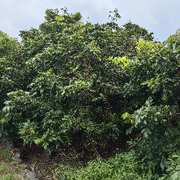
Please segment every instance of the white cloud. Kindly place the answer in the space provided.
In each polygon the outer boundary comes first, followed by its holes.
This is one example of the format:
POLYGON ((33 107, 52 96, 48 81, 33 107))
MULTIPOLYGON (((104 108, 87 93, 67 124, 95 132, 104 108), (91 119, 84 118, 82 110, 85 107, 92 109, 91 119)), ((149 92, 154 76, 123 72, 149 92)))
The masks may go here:
POLYGON ((17 36, 20 30, 30 29, 31 27, 38 28, 39 24, 43 22, 46 9, 53 9, 57 8, 61 11, 60 9, 65 6, 67 7, 70 13, 81 12, 85 22, 88 16, 91 22, 96 23, 104 23, 108 21, 109 11, 118 8, 120 14, 123 18, 118 22, 122 25, 129 20, 147 29, 151 32, 154 32, 156 37, 157 37, 161 40, 165 40, 171 34, 175 33, 178 28, 180 28, 180 23, 179 21, 180 13, 179 9, 180 5, 180 1, 178 0, 119 0, 75 0, 77 1, 69 0, 64 1, 54 0, 6 0, 1 2, 0 9, 0 29, 12 36, 17 36))

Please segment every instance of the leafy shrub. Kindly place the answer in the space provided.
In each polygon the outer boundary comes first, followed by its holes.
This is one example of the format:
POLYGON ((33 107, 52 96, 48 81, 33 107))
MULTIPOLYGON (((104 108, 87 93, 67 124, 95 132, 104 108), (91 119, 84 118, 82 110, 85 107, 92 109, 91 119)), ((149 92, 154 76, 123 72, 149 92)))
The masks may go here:
POLYGON ((5 33, 1 31, 0 32, 0 109, 1 111, 4 106, 4 101, 8 100, 7 93, 12 91, 15 90, 14 84, 15 86, 15 84, 12 78, 12 74, 14 65, 14 63, 11 58, 12 58, 16 51, 19 45, 18 41, 15 39, 11 37, 10 37, 5 33))
POLYGON ((167 164, 166 174, 164 174, 164 176, 159 179, 162 180, 167 180, 165 179, 174 180, 178 180, 180 177, 180 157, 178 152, 174 153, 172 153, 172 155, 167 159, 169 160, 165 163, 167 164))
POLYGON ((85 179, 94 180, 117 179, 127 180, 134 179, 147 179, 144 177, 142 177, 138 175, 136 171, 137 165, 135 161, 135 155, 134 151, 129 151, 131 152, 118 154, 113 158, 111 158, 107 161, 103 160, 104 159, 99 158, 88 163, 88 166, 74 171, 69 167, 69 171, 67 168, 64 172, 61 168, 58 171, 62 174, 62 178, 67 179, 80 179, 78 180, 85 179))
POLYGON ((137 48, 138 52, 133 65, 130 65, 127 69, 129 80, 129 82, 124 83, 123 92, 127 97, 132 97, 132 103, 136 104, 136 109, 130 113, 125 113, 121 116, 127 123, 131 123, 131 128, 126 132, 132 135, 133 139, 130 144, 137 154, 137 158, 139 173, 144 172, 148 179, 157 179, 161 177, 167 168, 166 162, 173 152, 179 151, 179 134, 180 136, 179 127, 179 74, 179 64, 178 62, 179 46, 180 37, 178 31, 177 34, 169 37, 169 39, 162 44, 154 42, 147 42, 143 40, 139 40, 137 48))
MULTIPOLYGON (((47 10, 45 18, 47 20, 39 26, 39 29, 32 29, 28 31, 21 31, 20 34, 22 41, 17 49, 18 53, 13 55, 15 64, 12 70, 11 78, 15 84, 15 89, 8 94, 9 101, 4 102, 6 104, 1 113, 1 130, 10 140, 14 142, 20 138, 24 139, 24 143, 30 142, 31 143, 42 144, 44 148, 48 150, 61 148, 65 144, 70 144, 74 134, 81 134, 80 139, 85 141, 102 140, 115 140, 122 136, 126 136, 125 133, 126 128, 121 118, 121 114, 126 108, 128 102, 121 93, 121 87, 128 78, 125 72, 131 61, 129 58, 137 55, 136 44, 139 38, 153 39, 152 34, 148 34, 146 30, 130 23, 120 28, 116 23, 116 19, 121 18, 116 9, 111 16, 111 22, 102 25, 88 23, 84 24, 80 21, 82 17, 80 13, 72 14, 67 13, 67 9, 63 9, 64 14, 60 15, 57 9, 55 10, 47 10), (128 34, 130 26, 134 30, 128 34)), ((131 105, 128 109, 132 109, 131 105)))
MULTIPOLYGON (((127 134, 133 138, 129 143, 133 149, 134 155, 134 160, 130 159, 131 167, 124 162, 121 165, 127 174, 122 173, 119 164, 112 165, 111 160, 115 163, 117 161, 112 159, 105 163, 100 159, 90 162, 88 167, 82 169, 82 178, 90 172, 92 178, 125 178, 134 178, 159 179, 168 169, 168 159, 174 152, 179 151, 179 130, 180 100, 179 94, 180 88, 179 70, 180 66, 179 60, 180 50, 180 31, 171 36, 163 43, 153 41, 152 33, 130 22, 120 28, 116 22, 120 16, 115 8, 114 14, 110 15, 111 21, 105 24, 81 23, 81 13, 69 14, 65 8, 61 16, 57 10, 46 10, 45 22, 40 25, 38 29, 32 29, 28 31, 21 31, 22 42, 18 43, 13 40, 15 49, 11 53, 11 48, 4 46, 1 42, 0 47, 8 50, 2 55, 0 68, 1 74, 1 107, 0 136, 4 135, 14 143, 19 139, 23 139, 24 143, 33 142, 40 144, 47 150, 58 149, 66 144, 70 144, 77 133, 84 142, 105 142, 126 138, 127 134), (98 171, 94 170, 96 165, 98 171), (103 166, 104 170, 99 166, 103 166)), ((127 156, 122 154, 123 159, 127 160, 127 156)), ((174 176, 178 175, 178 167, 174 176)), ((80 177, 78 170, 75 174, 80 177)), ((173 176, 173 172, 166 176, 173 176)))
POLYGON ((152 98, 150 97, 146 102, 144 106, 142 106, 139 110, 135 111, 133 115, 127 114, 128 113, 123 114, 123 118, 127 119, 127 121, 131 121, 132 127, 126 132, 132 133, 134 129, 138 129, 138 137, 131 141, 129 143, 137 154, 136 161, 138 165, 137 171, 141 174, 142 171, 146 175, 148 179, 156 179, 160 178, 167 168, 167 164, 166 163, 169 156, 178 149, 180 148, 179 145, 180 140, 179 137, 179 127, 172 127, 172 124, 169 124, 168 119, 170 110, 168 106, 152 106, 152 98))

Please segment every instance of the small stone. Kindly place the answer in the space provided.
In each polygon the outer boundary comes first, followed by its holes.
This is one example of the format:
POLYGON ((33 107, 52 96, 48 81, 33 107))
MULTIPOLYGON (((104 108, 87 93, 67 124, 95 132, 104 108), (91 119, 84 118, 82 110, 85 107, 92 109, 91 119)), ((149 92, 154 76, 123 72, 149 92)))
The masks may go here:
POLYGON ((38 177, 37 179, 36 175, 34 171, 31 171, 27 169, 24 170, 20 173, 21 177, 22 175, 24 179, 31 180, 38 180, 38 177))
POLYGON ((18 157, 13 156, 12 159, 14 161, 18 161, 16 162, 22 163, 22 160, 18 157))
POLYGON ((14 155, 14 157, 19 158, 20 158, 20 152, 16 152, 14 155))

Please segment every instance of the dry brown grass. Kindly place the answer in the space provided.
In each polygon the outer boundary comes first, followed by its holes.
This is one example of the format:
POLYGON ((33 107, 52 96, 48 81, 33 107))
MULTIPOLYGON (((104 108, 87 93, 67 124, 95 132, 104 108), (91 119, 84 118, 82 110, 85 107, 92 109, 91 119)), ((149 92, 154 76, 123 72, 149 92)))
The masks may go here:
POLYGON ((0 180, 23 180, 22 176, 19 175, 19 174, 23 169, 24 168, 22 164, 21 165, 15 162, 12 162, 0 161, 0 180))
POLYGON ((17 162, 14 162, 10 159, 12 159, 12 155, 9 151, 5 150, 2 148, 3 144, 1 144, 2 146, 0 148, 0 180, 20 180, 24 179, 18 174, 26 167, 22 164, 18 164, 17 162))

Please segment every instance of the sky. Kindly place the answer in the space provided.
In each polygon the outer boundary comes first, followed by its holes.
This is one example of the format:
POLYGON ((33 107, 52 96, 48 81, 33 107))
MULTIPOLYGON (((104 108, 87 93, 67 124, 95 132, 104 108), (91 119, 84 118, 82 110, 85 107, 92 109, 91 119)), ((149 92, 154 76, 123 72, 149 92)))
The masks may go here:
POLYGON ((12 37, 18 38, 19 30, 28 30, 32 28, 38 28, 40 24, 44 22, 45 11, 48 9, 59 9, 61 14, 61 8, 66 7, 69 13, 81 12, 84 22, 89 21, 93 23, 105 23, 109 21, 108 19, 109 11, 113 11, 117 7, 118 11, 122 18, 117 22, 121 26, 130 21, 135 24, 148 30, 148 32, 153 32, 154 34, 155 40, 161 41, 165 41, 170 35, 175 34, 180 27, 180 9, 180 0, 73 0, 9 0, 0 0, 0 30, 6 33, 12 37))

